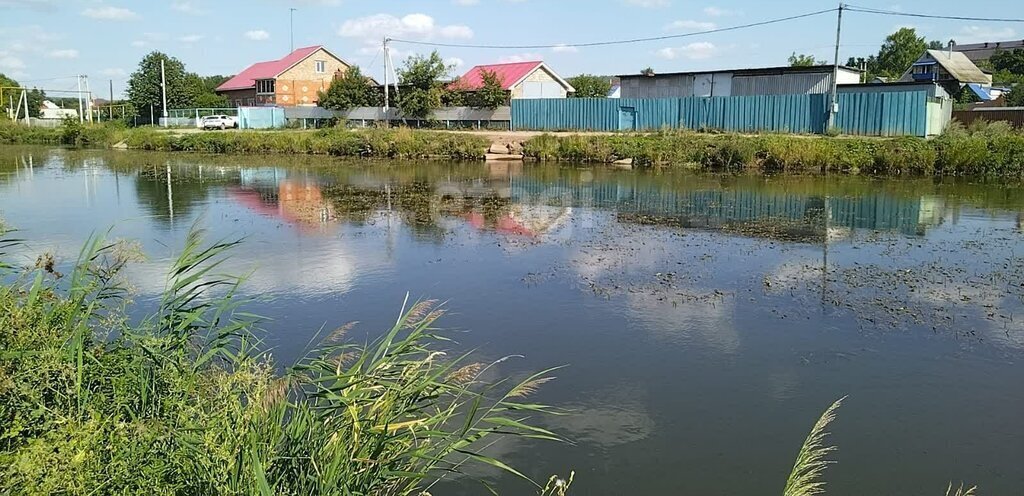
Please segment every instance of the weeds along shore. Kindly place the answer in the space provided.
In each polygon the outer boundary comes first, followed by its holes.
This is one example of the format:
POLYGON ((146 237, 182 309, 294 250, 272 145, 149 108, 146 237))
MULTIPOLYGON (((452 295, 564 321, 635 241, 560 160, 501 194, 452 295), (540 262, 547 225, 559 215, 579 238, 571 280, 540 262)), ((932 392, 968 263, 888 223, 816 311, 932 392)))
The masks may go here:
MULTIPOLYGON (((666 131, 650 133, 572 134, 540 134, 520 142, 524 159, 534 161, 558 161, 580 163, 613 163, 627 160, 636 167, 682 167, 704 170, 731 170, 750 169, 768 172, 827 172, 874 175, 1024 176, 1024 133, 1005 124, 980 122, 967 128, 954 124, 944 135, 929 139, 910 137, 888 138, 770 134, 755 135, 666 131)), ((83 125, 71 121, 58 128, 28 127, 0 122, 0 144, 44 144, 66 146, 223 154, 299 154, 388 159, 419 159, 428 158, 466 161, 483 160, 491 144, 488 138, 476 134, 407 129, 348 129, 340 127, 311 130, 298 130, 178 133, 152 128, 129 129, 118 125, 83 125)))

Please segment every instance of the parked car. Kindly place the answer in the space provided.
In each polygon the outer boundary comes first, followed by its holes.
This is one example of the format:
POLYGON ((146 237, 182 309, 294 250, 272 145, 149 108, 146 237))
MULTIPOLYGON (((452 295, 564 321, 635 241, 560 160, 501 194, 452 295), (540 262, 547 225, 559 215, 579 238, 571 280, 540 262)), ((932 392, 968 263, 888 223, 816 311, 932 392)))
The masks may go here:
POLYGON ((219 129, 223 130, 229 128, 238 128, 238 122, 237 117, 225 115, 213 115, 209 116, 206 116, 201 119, 202 129, 219 129))

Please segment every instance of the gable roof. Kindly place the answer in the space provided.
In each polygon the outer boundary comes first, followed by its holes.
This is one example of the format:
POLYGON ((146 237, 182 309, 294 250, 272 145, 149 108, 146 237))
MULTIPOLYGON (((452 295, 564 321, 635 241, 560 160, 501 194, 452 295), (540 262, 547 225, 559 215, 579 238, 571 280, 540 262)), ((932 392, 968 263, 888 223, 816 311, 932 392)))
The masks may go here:
POLYGON ((570 92, 575 91, 570 84, 559 76, 541 61, 529 61, 512 63, 483 65, 479 65, 472 68, 456 81, 452 83, 452 87, 462 90, 477 90, 483 88, 483 75, 485 71, 494 73, 504 90, 510 90, 527 77, 538 69, 543 68, 570 92))
MULTIPOLYGON (((964 53, 953 51, 952 53, 942 50, 927 50, 926 55, 940 65, 955 79, 961 83, 976 83, 991 84, 990 78, 973 63, 964 53)), ((920 65, 928 62, 922 62, 920 58, 914 65, 920 65)), ((910 72, 909 68, 904 76, 904 80, 910 72)))
POLYGON ((279 60, 258 62, 250 66, 218 87, 215 91, 223 91, 254 88, 256 80, 274 78, 301 62, 316 52, 322 49, 329 54, 339 60, 342 60, 320 45, 298 48, 279 60))

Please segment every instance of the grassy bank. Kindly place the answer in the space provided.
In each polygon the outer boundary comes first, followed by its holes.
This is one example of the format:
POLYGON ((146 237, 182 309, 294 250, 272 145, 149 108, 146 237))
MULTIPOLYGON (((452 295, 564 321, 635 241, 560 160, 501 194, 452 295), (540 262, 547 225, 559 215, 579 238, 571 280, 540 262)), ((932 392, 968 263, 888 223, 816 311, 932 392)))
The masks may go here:
POLYGON ((441 158, 453 160, 474 160, 483 158, 491 143, 483 137, 465 134, 424 131, 405 129, 365 129, 355 130, 339 128, 305 131, 258 131, 177 133, 149 128, 132 129, 113 125, 81 125, 76 122, 69 122, 58 128, 29 127, 7 123, 0 123, 0 144, 43 144, 107 148, 122 144, 130 149, 158 151, 183 151, 222 154, 303 154, 351 157, 416 159, 427 158, 441 158))
POLYGON ((567 136, 542 135, 524 142, 524 154, 531 159, 607 163, 629 158, 639 165, 666 165, 718 170, 752 168, 768 171, 787 171, 798 172, 825 171, 858 174, 903 175, 1024 175, 1024 134, 1000 123, 994 124, 981 123, 968 129, 955 126, 942 136, 934 139, 906 137, 886 139, 880 138, 773 135, 709 134, 689 132, 665 132, 646 134, 575 135, 567 136))

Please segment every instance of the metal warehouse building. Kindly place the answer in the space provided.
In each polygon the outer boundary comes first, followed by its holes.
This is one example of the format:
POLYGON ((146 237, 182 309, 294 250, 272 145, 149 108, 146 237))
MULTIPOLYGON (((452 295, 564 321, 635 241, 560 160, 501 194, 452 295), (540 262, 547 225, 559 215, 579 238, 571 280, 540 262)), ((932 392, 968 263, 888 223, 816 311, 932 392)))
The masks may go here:
MULTIPOLYGON (((659 74, 647 73, 618 76, 621 82, 621 98, 668 98, 734 96, 789 95, 796 94, 825 94, 831 91, 834 66, 812 66, 808 67, 782 67, 701 72, 683 72, 659 74)), ((840 65, 838 77, 838 84, 860 84, 861 71, 840 65)))

